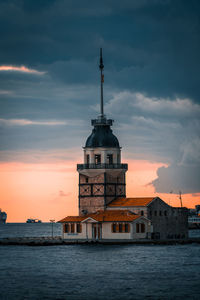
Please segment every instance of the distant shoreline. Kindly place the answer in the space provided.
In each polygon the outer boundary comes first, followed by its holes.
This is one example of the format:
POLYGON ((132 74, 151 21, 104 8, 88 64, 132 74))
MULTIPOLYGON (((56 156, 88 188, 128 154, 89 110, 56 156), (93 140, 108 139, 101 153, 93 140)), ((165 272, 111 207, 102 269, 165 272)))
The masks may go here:
POLYGON ((65 245, 90 245, 94 244, 113 245, 126 245, 124 244, 141 245, 180 245, 196 243, 200 244, 200 238, 194 238, 174 240, 131 240, 133 241, 127 240, 97 240, 99 241, 91 240, 64 240, 60 237, 56 236, 58 237, 28 237, 14 238, 1 238, 0 241, 0 246, 14 245, 31 246, 44 246, 65 245))

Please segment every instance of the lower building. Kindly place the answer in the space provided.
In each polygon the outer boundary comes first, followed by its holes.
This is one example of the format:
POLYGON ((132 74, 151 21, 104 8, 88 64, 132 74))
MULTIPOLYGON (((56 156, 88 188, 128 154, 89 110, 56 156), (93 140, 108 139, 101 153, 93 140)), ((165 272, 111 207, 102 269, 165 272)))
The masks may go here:
POLYGON ((147 217, 137 215, 129 210, 100 210, 95 213, 82 216, 69 216, 60 221, 63 225, 63 239, 92 240, 128 240, 147 239, 151 238, 151 221, 146 218, 147 217))
POLYGON ((63 239, 92 240, 127 240, 150 239, 160 239, 164 240, 169 239, 184 239, 188 238, 188 210, 185 208, 179 208, 171 207, 158 197, 149 197, 147 198, 118 198, 110 202, 105 208, 105 210, 99 210, 94 213, 76 216, 69 216, 59 221, 63 224, 63 239))

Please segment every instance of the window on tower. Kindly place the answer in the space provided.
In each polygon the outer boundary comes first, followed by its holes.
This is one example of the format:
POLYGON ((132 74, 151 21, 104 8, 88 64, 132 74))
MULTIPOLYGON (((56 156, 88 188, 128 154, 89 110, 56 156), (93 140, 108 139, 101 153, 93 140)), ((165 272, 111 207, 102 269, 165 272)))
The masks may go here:
POLYGON ((99 154, 95 154, 95 164, 101 164, 101 155, 99 154))
POLYGON ((113 164, 113 154, 107 154, 107 160, 108 164, 113 164))
POLYGON ((86 156, 86 163, 89 164, 90 162, 90 157, 88 153, 86 156))

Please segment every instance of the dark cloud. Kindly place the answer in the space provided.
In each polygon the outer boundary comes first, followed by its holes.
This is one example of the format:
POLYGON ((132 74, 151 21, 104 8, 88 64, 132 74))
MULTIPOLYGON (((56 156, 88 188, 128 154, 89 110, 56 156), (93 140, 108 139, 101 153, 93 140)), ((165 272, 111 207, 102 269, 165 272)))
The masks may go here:
POLYGON ((199 35, 200 31, 200 22, 199 17, 200 5, 199 1, 122 1, 92 1, 39 1, 29 1, 3 1, 0 5, 0 24, 1 32, 0 51, 1 63, 6 64, 10 63, 37 66, 43 64, 50 65, 51 74, 59 80, 72 78, 79 81, 83 65, 85 67, 84 82, 91 79, 91 70, 88 70, 88 66, 97 59, 99 45, 103 46, 105 51, 106 71, 107 82, 112 85, 144 92, 152 96, 172 96, 177 95, 190 97, 199 102, 199 94, 198 73, 200 45, 199 35), (80 63, 80 72, 76 71, 80 63))
POLYGON ((158 178, 152 182, 153 185, 158 193, 170 193, 171 190, 172 192, 178 194, 180 190, 183 194, 186 193, 199 193, 200 191, 200 165, 194 166, 182 166, 174 165, 166 168, 164 167, 159 168, 157 172, 158 178))
POLYGON ((153 183, 157 191, 165 191, 172 190, 170 178, 178 177, 177 189, 198 191, 198 180, 191 183, 189 179, 181 175, 184 171, 193 177, 197 173, 199 146, 199 120, 200 110, 199 106, 200 92, 199 78, 200 52, 200 2, 196 0, 147 0, 86 1, 76 0, 45 1, 22 0, 0 0, 0 65, 24 66, 45 73, 40 75, 9 71, 0 71, 0 133, 1 137, 0 148, 3 154, 2 160, 6 160, 5 151, 34 151, 54 149, 68 149, 84 146, 86 138, 91 133, 90 119, 95 117, 99 110, 99 77, 98 64, 99 46, 103 47, 105 67, 105 88, 104 92, 106 105, 105 110, 107 115, 115 119, 114 132, 118 136, 126 157, 145 159, 166 163, 170 166, 158 171, 158 178, 153 183), (28 120, 29 124, 16 125, 16 120, 28 120), (57 122, 56 126, 47 126, 48 122, 57 122))

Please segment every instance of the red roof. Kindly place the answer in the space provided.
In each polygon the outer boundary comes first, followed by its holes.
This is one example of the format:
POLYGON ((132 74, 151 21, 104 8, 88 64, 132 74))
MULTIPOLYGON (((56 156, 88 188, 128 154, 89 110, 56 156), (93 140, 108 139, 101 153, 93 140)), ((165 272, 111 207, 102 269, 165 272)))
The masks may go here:
POLYGON ((69 216, 59 221, 60 222, 80 222, 85 220, 89 218, 91 218, 99 222, 118 222, 122 221, 131 222, 142 216, 137 215, 130 211, 126 210, 104 210, 106 211, 100 210, 95 213, 86 215, 84 216, 69 216))
POLYGON ((108 207, 123 207, 140 206, 146 206, 156 197, 148 197, 144 198, 145 197, 141 198, 118 198, 112 201, 112 202, 108 204, 108 207))
POLYGON ((68 216, 64 218, 57 222, 62 222, 60 223, 67 222, 80 222, 85 219, 85 216, 68 216))

